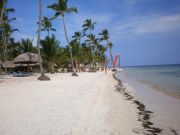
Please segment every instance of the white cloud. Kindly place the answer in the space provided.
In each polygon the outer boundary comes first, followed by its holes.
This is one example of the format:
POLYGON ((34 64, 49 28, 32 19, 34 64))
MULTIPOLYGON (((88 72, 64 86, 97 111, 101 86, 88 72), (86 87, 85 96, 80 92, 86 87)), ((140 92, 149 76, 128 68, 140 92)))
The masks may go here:
POLYGON ((179 26, 180 18, 180 14, 176 14, 172 15, 156 15, 140 17, 135 17, 131 19, 129 19, 122 21, 118 21, 112 24, 111 27, 113 28, 112 31, 112 32, 117 34, 120 36, 134 36, 146 34, 162 33, 174 30, 180 29, 180 24, 179 26))
POLYGON ((87 19, 92 19, 92 21, 100 23, 109 23, 112 19, 112 15, 106 14, 81 14, 79 15, 78 15, 74 21, 78 24, 78 23, 82 23, 81 24, 87 19))

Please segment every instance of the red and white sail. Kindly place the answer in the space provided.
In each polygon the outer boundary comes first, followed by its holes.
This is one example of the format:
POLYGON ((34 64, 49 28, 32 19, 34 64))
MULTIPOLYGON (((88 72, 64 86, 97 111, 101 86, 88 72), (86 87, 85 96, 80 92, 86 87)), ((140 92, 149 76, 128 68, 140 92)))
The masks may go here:
POLYGON ((114 61, 114 65, 115 67, 119 65, 120 63, 119 64, 120 60, 120 54, 117 54, 115 57, 114 61))

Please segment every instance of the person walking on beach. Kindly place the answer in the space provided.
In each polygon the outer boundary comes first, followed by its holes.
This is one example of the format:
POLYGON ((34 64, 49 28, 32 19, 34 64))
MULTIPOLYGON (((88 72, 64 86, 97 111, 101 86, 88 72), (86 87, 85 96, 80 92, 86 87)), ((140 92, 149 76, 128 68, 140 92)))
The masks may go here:
POLYGON ((104 64, 105 75, 106 73, 107 75, 107 66, 109 61, 106 57, 104 64))

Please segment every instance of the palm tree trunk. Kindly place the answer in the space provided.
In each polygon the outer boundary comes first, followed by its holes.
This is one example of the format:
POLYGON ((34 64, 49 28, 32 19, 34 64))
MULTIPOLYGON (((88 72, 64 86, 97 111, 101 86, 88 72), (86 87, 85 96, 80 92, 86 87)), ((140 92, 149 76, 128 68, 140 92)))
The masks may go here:
POLYGON ((42 17, 42 0, 39 0, 39 18, 38 31, 37 47, 38 53, 38 59, 40 68, 40 72, 42 76, 44 73, 44 72, 42 64, 42 60, 40 50, 40 41, 41 31, 42 17))
POLYGON ((5 6, 4 0, 2 0, 3 5, 0 18, 0 24, 4 23, 3 22, 4 9, 5 8, 4 4, 5 6))
MULTIPOLYGON (((93 67, 95 71, 95 62, 94 53, 92 47, 92 40, 90 39, 91 46, 90 44, 92 58, 93 60, 93 67)), ((91 29, 90 31, 90 35, 92 35, 91 29)))
POLYGON ((7 40, 5 35, 3 33, 4 37, 3 35, 4 42, 3 40, 4 46, 4 64, 5 68, 3 69, 5 69, 5 73, 7 73, 7 65, 6 67, 7 59, 7 40))
POLYGON ((112 54, 112 51, 110 47, 109 46, 109 40, 107 38, 107 46, 109 49, 110 56, 111 60, 111 63, 114 69, 114 62, 112 54))
POLYGON ((71 75, 77 75, 76 72, 74 65, 72 53, 72 48, 71 48, 69 40, 67 34, 67 30, 66 29, 64 16, 62 16, 63 20, 63 23, 65 35, 69 48, 71 60, 71 62, 73 70, 73 74, 71 75))
POLYGON ((48 40, 49 38, 49 29, 48 31, 48 40))
POLYGON ((110 54, 113 67, 114 68, 115 67, 114 62, 114 60, 112 54, 112 49, 110 47, 110 54))
POLYGON ((76 71, 79 72, 78 69, 77 59, 75 57, 75 63, 76 71))
MULTIPOLYGON (((6 40, 6 36, 4 32, 2 32, 2 39, 3 37, 2 41, 3 39, 4 51, 3 53, 4 57, 4 62, 5 70, 5 74, 7 71, 6 63, 7 61, 7 49, 6 42, 7 44, 6 40)), ((4 23, 3 18, 4 13, 5 15, 5 2, 6 1, 2 0, 3 5, 0 18, 0 24, 3 24, 4 23)))

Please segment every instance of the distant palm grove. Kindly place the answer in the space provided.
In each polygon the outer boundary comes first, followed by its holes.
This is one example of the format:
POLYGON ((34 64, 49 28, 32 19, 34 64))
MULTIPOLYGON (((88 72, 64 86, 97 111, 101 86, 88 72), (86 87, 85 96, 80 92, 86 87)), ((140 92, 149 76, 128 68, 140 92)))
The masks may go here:
MULTIPOLYGON (((10 18, 13 14, 11 13, 15 12, 15 8, 7 7, 8 0, 0 0, 0 63, 7 63, 7 61, 13 61, 14 58, 21 54, 28 52, 38 54, 40 70, 41 74, 43 74, 46 72, 54 73, 59 71, 60 72, 68 68, 73 74, 71 75, 77 75, 77 72, 84 71, 84 67, 89 67, 91 71, 95 71, 99 68, 103 68, 104 64, 110 59, 111 63, 113 63, 112 48, 112 44, 109 38, 110 37, 107 29, 102 30, 96 36, 94 33, 94 29, 97 23, 90 19, 86 19, 82 25, 82 28, 78 31, 68 31, 66 24, 66 16, 71 13, 78 13, 78 9, 75 7, 69 7, 68 0, 58 0, 47 7, 47 11, 48 10, 54 11, 54 16, 47 17, 43 15, 42 6, 42 0, 39 0, 39 16, 39 20, 37 23, 39 29, 37 31, 37 44, 33 44, 33 39, 21 39, 20 41, 16 41, 12 36, 13 33, 21 31, 21 30, 12 26, 12 22, 17 20, 14 18, 10 18), (60 31, 64 31, 64 36, 66 40, 66 44, 61 44, 61 36, 55 36, 52 32, 60 31), (61 18, 59 24, 63 26, 63 29, 53 27, 52 22, 59 17, 61 18), (47 33, 46 34, 45 38, 42 39, 41 32, 47 33), (68 36, 71 32, 72 37, 68 36), (105 52, 108 51, 108 53, 105 52)), ((2 71, 7 72, 7 66, 4 66, 2 71)))

